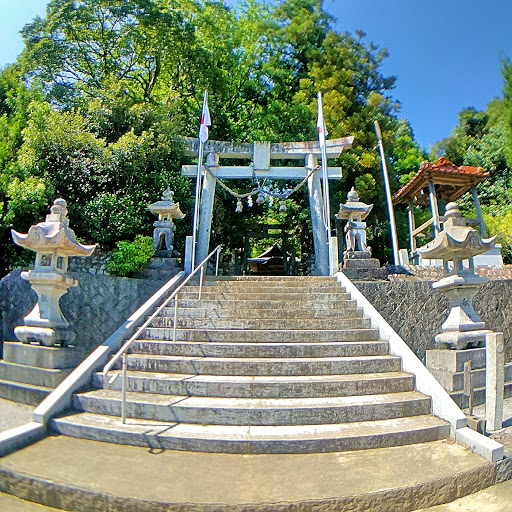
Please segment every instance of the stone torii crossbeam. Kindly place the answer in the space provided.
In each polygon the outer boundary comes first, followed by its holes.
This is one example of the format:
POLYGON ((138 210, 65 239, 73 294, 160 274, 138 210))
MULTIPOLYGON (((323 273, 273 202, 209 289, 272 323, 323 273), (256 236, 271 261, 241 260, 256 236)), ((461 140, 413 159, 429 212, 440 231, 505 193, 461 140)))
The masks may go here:
MULTIPOLYGON (((244 179, 301 180, 307 177, 310 171, 316 168, 321 151, 318 141, 270 143, 266 142, 240 143, 209 140, 203 145, 206 156, 206 165, 210 172, 204 173, 200 204, 199 224, 195 257, 195 262, 200 262, 207 256, 210 238, 216 179, 244 179), (271 166, 271 160, 290 160, 304 160, 304 167, 281 167, 271 166), (222 158, 251 160, 247 166, 223 166, 219 164, 222 158)), ((327 234, 322 213, 323 205, 323 197, 319 172, 313 172, 308 181, 308 188, 316 263, 319 275, 329 275, 329 258, 327 234)), ((343 150, 351 147, 354 137, 346 137, 326 141, 327 158, 338 158, 343 150)), ((186 155, 193 156, 198 154, 199 138, 183 138, 188 146, 185 150, 186 155)), ((186 177, 196 177, 197 165, 183 165, 181 174, 186 177)), ((339 180, 342 176, 341 167, 328 167, 328 179, 339 180)))

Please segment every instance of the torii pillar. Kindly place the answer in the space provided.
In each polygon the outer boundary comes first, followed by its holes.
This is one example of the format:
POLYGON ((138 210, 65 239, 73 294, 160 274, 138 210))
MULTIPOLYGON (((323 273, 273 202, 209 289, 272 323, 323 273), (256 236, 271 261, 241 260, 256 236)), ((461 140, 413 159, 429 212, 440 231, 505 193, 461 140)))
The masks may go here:
MULTIPOLYGON (((307 177, 310 171, 317 168, 317 160, 321 153, 318 142, 289 142, 281 143, 255 142, 251 144, 226 142, 209 140, 203 145, 206 156, 206 169, 203 174, 198 233, 196 246, 195 261, 199 264, 208 254, 216 183, 216 179, 237 179, 262 180, 266 178, 274 180, 301 180, 307 177), (285 160, 290 159, 299 160, 304 159, 304 167, 272 167, 270 161, 274 159, 285 160), (223 166, 219 163, 221 158, 252 160, 247 166, 223 166)), ((329 275, 328 237, 322 215, 323 205, 322 188, 320 182, 320 173, 317 169, 308 179, 308 187, 317 272, 321 275, 329 275)), ((326 140, 327 158, 338 158, 343 150, 351 147, 354 137, 326 140)), ((192 156, 198 153, 199 140, 194 138, 183 138, 189 145, 184 154, 192 156)), ((196 177, 197 165, 183 165, 181 174, 186 177, 196 177)), ((328 172, 328 179, 342 179, 341 167, 329 167, 328 172)))

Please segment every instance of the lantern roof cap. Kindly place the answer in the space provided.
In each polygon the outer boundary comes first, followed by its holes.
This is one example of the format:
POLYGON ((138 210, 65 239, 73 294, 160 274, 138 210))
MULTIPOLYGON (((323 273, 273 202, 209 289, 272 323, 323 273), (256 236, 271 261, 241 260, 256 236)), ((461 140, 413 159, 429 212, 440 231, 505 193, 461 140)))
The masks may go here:
POLYGON ((13 241, 18 245, 36 252, 55 252, 58 254, 66 256, 89 256, 95 249, 97 245, 85 245, 81 244, 77 241, 73 230, 69 228, 69 220, 67 216, 67 204, 64 199, 60 198, 55 200, 44 222, 39 223, 30 227, 27 234, 22 234, 15 231, 11 230, 13 241))
POLYGON ((351 215, 358 214, 362 215, 360 216, 363 221, 370 213, 373 207, 373 204, 367 204, 360 201, 359 195, 353 186, 347 196, 347 201, 344 205, 340 203, 340 212, 335 216, 339 219, 348 219, 351 215))
POLYGON ((185 217, 185 214, 181 212, 179 204, 173 201, 174 192, 168 188, 163 192, 161 200, 160 200, 148 206, 149 210, 156 216, 168 214, 171 218, 181 219, 185 217))

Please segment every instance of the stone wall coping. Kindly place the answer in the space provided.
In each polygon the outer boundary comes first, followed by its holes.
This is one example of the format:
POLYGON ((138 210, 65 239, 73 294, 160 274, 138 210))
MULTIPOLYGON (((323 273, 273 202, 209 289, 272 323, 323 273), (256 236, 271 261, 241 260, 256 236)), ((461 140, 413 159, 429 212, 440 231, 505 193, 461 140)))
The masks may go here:
POLYGON ((109 356, 120 348, 122 343, 130 336, 145 317, 160 304, 164 297, 174 290, 186 276, 185 272, 180 272, 166 283, 131 315, 104 343, 97 348, 37 406, 33 413, 34 421, 46 425, 55 416, 71 406, 73 394, 88 384, 94 372, 100 370, 106 363, 109 356))
POLYGON ((500 443, 490 446, 489 441, 486 437, 475 432, 476 436, 464 435, 465 430, 460 432, 457 439, 458 431, 467 427, 467 418, 449 395, 408 346, 357 288, 348 277, 339 271, 335 276, 340 285, 345 288, 357 305, 370 320, 372 328, 378 329, 381 340, 388 341, 390 353, 402 357, 402 370, 414 374, 417 390, 432 398, 432 413, 450 423, 450 437, 455 440, 473 449, 482 456, 489 460, 494 460, 499 456, 503 457, 503 447, 500 443))

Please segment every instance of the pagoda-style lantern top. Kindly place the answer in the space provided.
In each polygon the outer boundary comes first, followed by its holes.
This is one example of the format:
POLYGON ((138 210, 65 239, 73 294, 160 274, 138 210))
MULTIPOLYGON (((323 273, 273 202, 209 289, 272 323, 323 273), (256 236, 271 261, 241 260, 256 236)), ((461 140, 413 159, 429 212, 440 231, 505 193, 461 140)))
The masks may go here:
POLYGON ((30 227, 27 234, 21 234, 11 229, 13 241, 18 245, 36 252, 37 256, 34 270, 41 272, 66 272, 68 256, 90 256, 97 245, 82 245, 77 241, 73 230, 69 228, 69 221, 67 215, 67 202, 60 198, 55 200, 51 209, 51 213, 47 215, 45 221, 30 227))
POLYGON ((370 213, 373 207, 373 203, 369 205, 359 201, 359 195, 353 186, 347 196, 347 200, 346 204, 340 204, 340 208, 339 213, 335 216, 339 219, 344 220, 349 220, 359 222, 365 219, 370 213))
POLYGON ((456 203, 451 203, 447 204, 443 229, 436 237, 436 238, 418 250, 424 258, 435 259, 442 259, 445 261, 469 259, 493 248, 496 242, 497 236, 487 239, 483 239, 478 232, 472 225, 476 223, 474 219, 469 219, 463 217, 456 203))
POLYGON ((148 207, 151 212, 156 216, 157 216, 159 221, 171 221, 176 218, 177 219, 182 219, 186 216, 181 211, 178 203, 174 203, 173 198, 174 194, 175 193, 168 188, 163 192, 161 200, 156 202, 152 204, 148 207))

